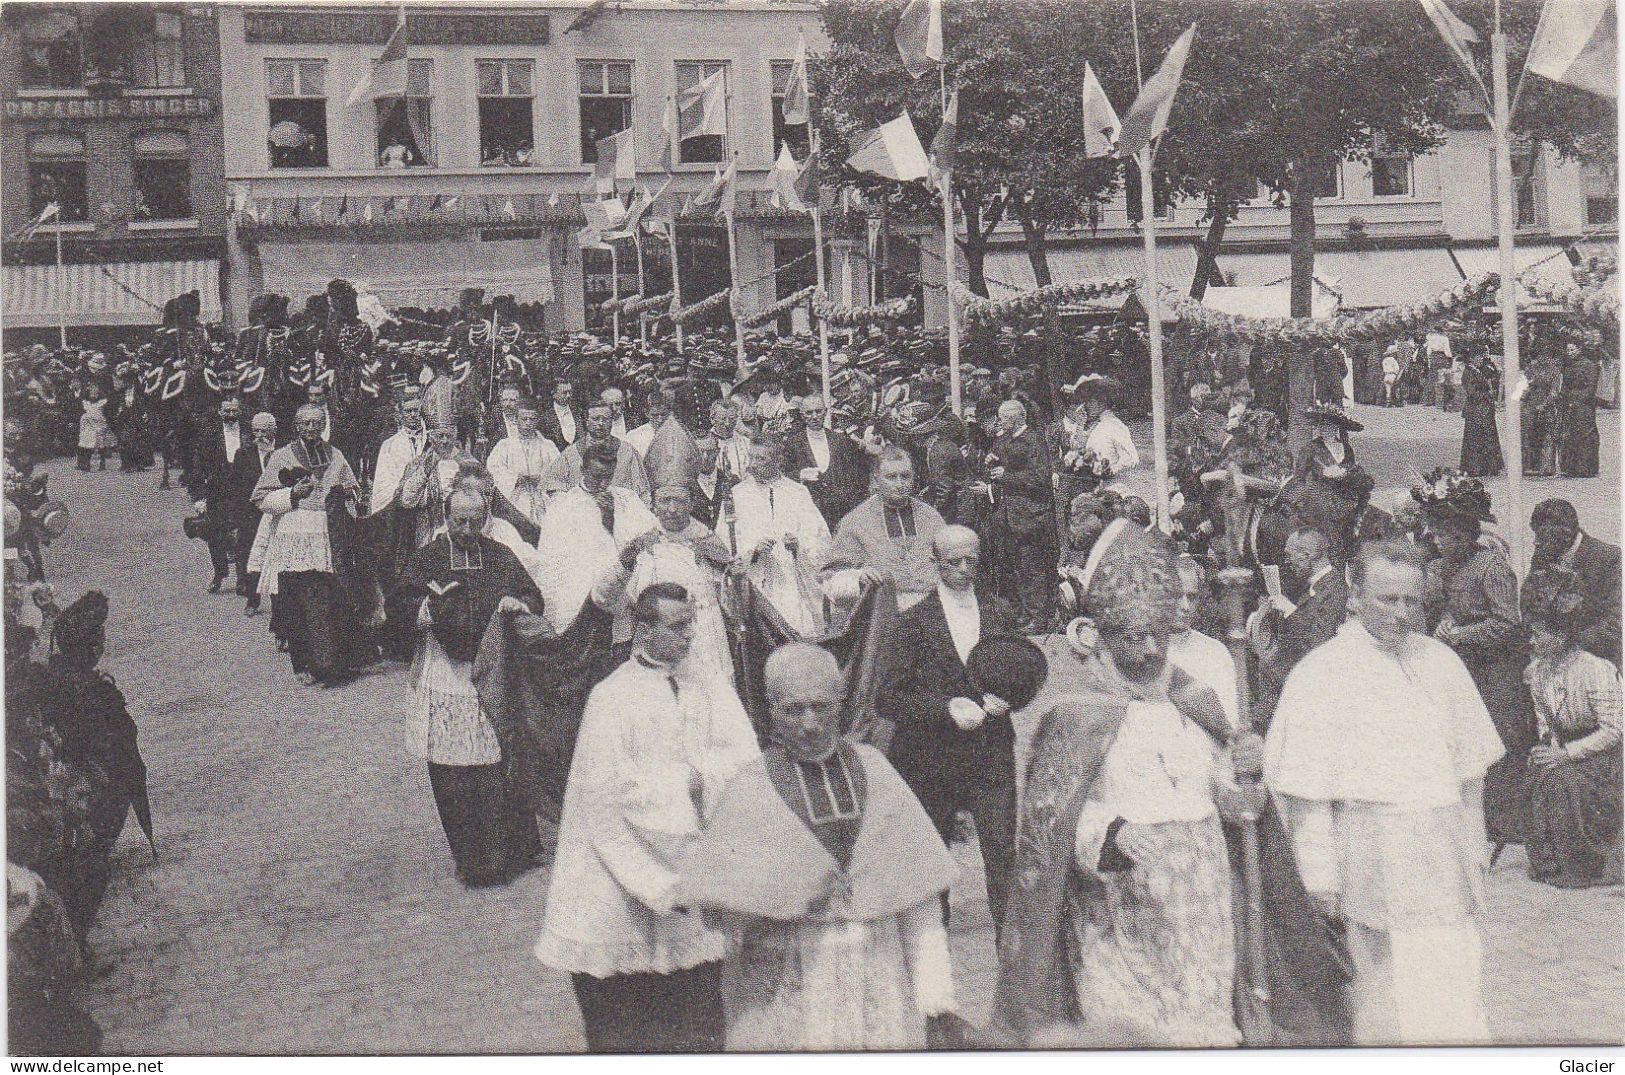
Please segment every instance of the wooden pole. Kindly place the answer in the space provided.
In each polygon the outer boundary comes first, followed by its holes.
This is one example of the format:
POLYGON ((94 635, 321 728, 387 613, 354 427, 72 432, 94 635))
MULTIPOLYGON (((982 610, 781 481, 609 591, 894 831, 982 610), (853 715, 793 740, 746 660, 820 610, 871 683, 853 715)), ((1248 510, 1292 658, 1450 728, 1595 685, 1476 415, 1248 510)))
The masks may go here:
MULTIPOLYGON (((832 404, 831 383, 832 374, 827 325, 822 317, 817 317, 820 352, 822 394, 826 410, 826 420, 832 404)), ((827 300, 824 257, 824 247, 820 205, 816 200, 811 208, 815 247, 814 258, 816 266, 817 294, 827 300)), ((813 197, 819 197, 816 189, 813 197)))
POLYGON ((67 328, 68 308, 66 283, 63 256, 61 213, 59 209, 54 225, 59 337, 59 345, 64 351, 67 347, 67 328))
MULTIPOLYGON (((613 240, 608 240, 611 255, 612 295, 612 303, 619 303, 619 280, 617 243, 613 240)), ((618 348, 620 342, 621 328, 619 305, 612 307, 613 345, 618 348)))
POLYGON ((1147 277, 1142 285, 1142 299, 1147 312, 1149 353, 1151 379, 1156 509, 1159 526, 1165 531, 1171 530, 1165 377, 1163 363, 1158 269, 1154 219, 1154 196, 1152 188, 1152 147, 1148 145, 1138 154, 1141 186, 1142 227, 1147 277))
MULTIPOLYGON (((957 309, 953 294, 955 279, 955 228, 953 202, 952 174, 950 170, 942 173, 941 194, 943 205, 944 233, 944 288, 947 301, 947 317, 949 357, 950 404, 955 417, 963 414, 959 327, 957 309)), ((948 103, 944 65, 939 65, 939 90, 943 114, 946 118, 948 103)))
POLYGON ((1524 529, 1527 521, 1523 510, 1523 455, 1521 421, 1521 401, 1516 390, 1521 364, 1517 316, 1518 291, 1514 233, 1516 224, 1512 186, 1510 108, 1508 101, 1508 73, 1507 40, 1500 23, 1500 4, 1497 0, 1492 45, 1497 222, 1500 263, 1500 308, 1503 350, 1503 373, 1507 443, 1508 501, 1504 515, 1514 571, 1521 576, 1526 564, 1524 529))
MULTIPOLYGON (((1243 927, 1243 966, 1238 963, 1238 988, 1245 986, 1248 992, 1240 1000, 1241 1027, 1247 1046, 1271 1045, 1273 1036, 1267 967, 1265 962, 1261 872, 1256 821, 1243 821, 1239 826, 1242 845, 1242 871, 1246 894, 1243 927)), ((1242 567, 1229 567, 1218 573, 1228 620, 1227 643, 1235 667, 1238 735, 1251 732, 1247 633, 1248 601, 1252 592, 1254 572, 1242 567)), ((1240 781, 1246 786, 1256 785, 1256 779, 1240 781)))
MULTIPOLYGON (((632 235, 637 261, 638 283, 638 291, 640 298, 647 298, 645 269, 645 265, 641 241, 638 231, 641 227, 641 220, 632 235)), ((648 322, 646 314, 638 313, 638 322, 640 345, 646 347, 648 343, 648 322)))
MULTIPOLYGON (((672 220, 667 223, 666 230, 671 258, 672 298, 671 309, 681 308, 682 303, 677 238, 677 225, 674 211, 672 220)), ((676 345, 678 353, 682 353, 684 345, 684 332, 681 323, 674 323, 676 345)))
POLYGON ((740 278, 734 230, 734 213, 728 212, 725 217, 730 268, 730 309, 733 319, 736 350, 736 369, 739 379, 743 380, 747 373, 747 364, 743 326, 738 311, 732 310, 732 294, 737 292, 740 278))

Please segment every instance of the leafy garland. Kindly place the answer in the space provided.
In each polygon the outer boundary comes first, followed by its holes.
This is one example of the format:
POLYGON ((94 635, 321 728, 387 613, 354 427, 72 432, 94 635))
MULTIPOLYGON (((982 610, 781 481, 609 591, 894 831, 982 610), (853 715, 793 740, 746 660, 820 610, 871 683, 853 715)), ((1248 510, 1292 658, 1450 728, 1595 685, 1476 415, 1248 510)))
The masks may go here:
POLYGON ((686 307, 673 310, 670 315, 671 321, 681 325, 706 316, 729 304, 735 292, 725 289, 686 307))
POLYGON ((1491 272, 1463 282, 1427 301, 1323 319, 1297 318, 1254 318, 1223 313, 1169 292, 1175 318, 1199 334, 1229 342, 1255 343, 1264 341, 1303 344, 1345 343, 1362 339, 1379 341, 1416 332, 1446 317, 1457 316, 1481 306, 1499 287, 1499 275, 1491 272))
POLYGON ((839 327, 860 327, 902 317, 914 311, 916 304, 912 296, 903 297, 871 306, 852 307, 833 304, 822 296, 816 294, 813 298, 813 309, 816 316, 829 325, 839 327))
POLYGON ((957 282, 950 286, 951 299, 963 310, 967 323, 997 324, 1011 322, 1059 305, 1093 301, 1131 292, 1138 287, 1138 281, 1133 276, 1055 283, 999 300, 984 299, 957 282))
POLYGON ((778 301, 771 305, 741 319, 741 324, 747 328, 753 328, 774 320, 783 314, 808 301, 816 291, 816 285, 810 285, 778 301))
POLYGON ((606 300, 596 305, 598 310, 607 314, 618 312, 623 316, 635 316, 669 306, 674 294, 669 291, 658 295, 647 297, 640 294, 622 298, 606 300))
POLYGON ((1563 306, 1568 312, 1598 328, 1617 333, 1620 325, 1620 300, 1616 281, 1610 278, 1588 286, 1577 286, 1540 278, 1520 280, 1523 287, 1531 296, 1544 302, 1563 306))

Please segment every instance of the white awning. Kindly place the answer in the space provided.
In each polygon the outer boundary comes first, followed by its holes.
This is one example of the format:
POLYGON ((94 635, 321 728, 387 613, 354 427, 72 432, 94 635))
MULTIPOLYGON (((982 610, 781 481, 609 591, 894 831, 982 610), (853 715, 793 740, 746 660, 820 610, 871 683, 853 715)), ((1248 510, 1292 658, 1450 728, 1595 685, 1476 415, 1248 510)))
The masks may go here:
MULTIPOLYGON (((1144 250, 1140 245, 1115 245, 1052 247, 1046 253, 1053 282, 1063 283, 1128 276, 1138 278, 1145 274, 1144 250)), ((1026 249, 1019 247, 1001 247, 988 252, 984 265, 990 297, 996 301, 1037 287, 1026 249)), ((1187 243, 1170 243, 1158 246, 1158 274, 1164 284, 1182 294, 1188 293, 1195 272, 1196 256, 1194 247, 1187 243)))
MULTIPOLYGON (((1515 246, 1514 261, 1520 276, 1527 273, 1536 278, 1554 284, 1569 286, 1573 285, 1572 266, 1565 254, 1563 246, 1555 244, 1533 244, 1526 246, 1515 246)), ((1499 250, 1496 246, 1458 247, 1451 250, 1467 279, 1472 279, 1486 273, 1499 273, 1501 266, 1499 250)), ((1538 305, 1520 290, 1519 307, 1538 305)), ((1492 296, 1492 304, 1498 296, 1492 296)))
POLYGON ((436 308, 454 305, 464 287, 483 287, 488 298, 512 294, 519 303, 552 301, 554 297, 549 240, 503 240, 499 241, 354 243, 263 241, 259 247, 265 291, 288 295, 298 308, 306 297, 323 293, 332 279, 349 279, 359 291, 375 293, 386 307, 409 306, 436 308))
MULTIPOLYGON (((1290 316, 1291 281, 1266 285, 1214 287, 1207 288, 1202 299, 1202 306, 1228 314, 1256 318, 1282 318, 1290 316)), ((1339 308, 1338 295, 1318 280, 1312 298, 1312 316, 1316 318, 1330 317, 1337 313, 1339 308)))
POLYGON ((161 324, 164 303, 182 293, 197 290, 201 299, 201 321, 212 322, 221 320, 220 263, 214 260, 78 264, 6 265, 0 275, 3 285, 3 318, 5 326, 23 328, 54 327, 62 323, 72 327, 120 325, 133 326, 161 324))
MULTIPOLYGON (((1463 278, 1443 246, 1435 248, 1355 251, 1347 250, 1316 251, 1313 274, 1319 283, 1337 294, 1344 309, 1364 309, 1408 305, 1429 299, 1457 285, 1463 278)), ((1219 273, 1239 288, 1273 285, 1290 281, 1291 261, 1289 253, 1221 253, 1218 258, 1219 273)))

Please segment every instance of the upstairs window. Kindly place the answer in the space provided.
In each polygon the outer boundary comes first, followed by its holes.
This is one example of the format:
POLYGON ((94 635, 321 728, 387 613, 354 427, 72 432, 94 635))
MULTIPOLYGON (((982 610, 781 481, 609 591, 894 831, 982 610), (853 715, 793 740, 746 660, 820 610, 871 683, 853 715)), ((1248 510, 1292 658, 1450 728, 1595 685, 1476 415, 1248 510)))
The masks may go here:
MULTIPOLYGON (((680 103, 685 93, 694 89, 717 72, 722 72, 722 78, 725 110, 729 92, 728 79, 728 64, 724 62, 697 61, 676 63, 676 87, 680 103)), ((726 135, 701 135, 680 140, 679 159, 681 163, 722 163, 728 150, 726 135)), ((684 116, 696 118, 699 114, 700 101, 690 103, 690 110, 685 110, 684 116)), ((728 118, 724 115, 724 129, 728 127, 728 118)))
POLYGON ((809 151, 808 136, 809 126, 804 124, 786 125, 783 116, 783 101, 793 67, 793 61, 771 61, 770 68, 773 89, 771 98, 773 139, 772 156, 777 161, 781 147, 788 143, 794 156, 799 160, 803 160, 809 151))
POLYGON ((1582 185, 1585 198, 1585 223, 1587 227, 1599 227, 1617 224, 1619 202, 1616 169, 1610 164, 1588 164, 1581 165, 1582 185))
POLYGON ((1378 138, 1375 143, 1371 166, 1371 176, 1374 197, 1409 197, 1413 194, 1412 159, 1409 154, 1395 152, 1388 149, 1385 139, 1378 138))
POLYGON ((374 101, 377 117, 377 149, 379 166, 386 168, 425 167, 433 163, 432 92, 432 60, 408 60, 406 97, 374 101))
POLYGON ((596 141, 630 128, 632 123, 632 64, 628 62, 584 61, 578 65, 579 93, 579 112, 582 160, 585 165, 597 163, 596 141))
POLYGON ((151 13, 151 34, 133 43, 132 86, 140 88, 177 88, 187 85, 182 34, 182 18, 179 12, 156 10, 151 13))
POLYGON ((480 159, 483 166, 527 166, 533 163, 534 148, 532 63, 528 60, 483 60, 476 63, 480 133, 480 159))
POLYGON ((83 222, 88 220, 88 192, 85 147, 83 138, 75 134, 51 131, 32 134, 28 142, 29 170, 29 213, 35 219, 53 202, 59 206, 58 220, 65 222, 83 222))
POLYGON ((186 135, 178 131, 139 132, 132 141, 132 171, 134 182, 131 220, 140 221, 186 220, 193 218, 188 141, 186 135))
POLYGON ((32 8, 20 16, 21 28, 21 54, 20 75, 22 87, 30 89, 74 89, 83 87, 82 48, 82 28, 77 11, 32 8))
POLYGON ((327 167, 328 159, 325 84, 325 60, 272 59, 267 61, 267 90, 269 119, 268 142, 270 165, 274 168, 300 168, 327 167))

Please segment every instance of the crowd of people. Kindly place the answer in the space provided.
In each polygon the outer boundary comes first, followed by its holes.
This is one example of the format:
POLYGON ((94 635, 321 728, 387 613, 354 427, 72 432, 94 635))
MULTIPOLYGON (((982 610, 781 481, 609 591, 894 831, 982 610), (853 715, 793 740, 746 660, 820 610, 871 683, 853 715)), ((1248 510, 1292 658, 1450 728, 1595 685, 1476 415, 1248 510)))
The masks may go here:
MULTIPOLYGON (((939 339, 909 330, 861 330, 839 350, 827 398, 812 343, 754 335, 743 377, 728 336, 693 332, 684 344, 533 339, 469 294, 441 339, 386 339, 360 318, 353 287, 338 280, 294 322, 273 296, 230 348, 214 341, 183 302, 132 372, 167 423, 153 433, 193 499, 185 529, 210 547, 212 593, 229 580, 306 684, 338 689, 368 671, 404 667, 413 691, 402 721, 405 750, 424 762, 456 876, 469 887, 498 886, 552 862, 536 958, 570 976, 593 1051, 901 1048, 973 1042, 1232 1046, 1264 1024, 1278 1043, 1457 1044, 1489 1041, 1479 984, 1483 869, 1506 843, 1525 844, 1533 878, 1563 887, 1620 882, 1620 550, 1581 532, 1573 505, 1548 499, 1535 510, 1536 556, 1521 592, 1481 481, 1454 469, 1435 471, 1392 513, 1375 506, 1331 360, 1302 416, 1312 437, 1292 452, 1280 356, 1230 370, 1193 364, 1168 424, 1174 518, 1165 533, 1131 483, 1142 462, 1126 423, 1144 397, 1109 349, 1073 356, 1072 382, 1055 387, 1014 330, 984 340, 987 365, 967 365, 961 414, 949 407, 939 339), (967 817, 980 847, 1000 966, 993 1026, 971 1029, 960 1016, 946 937, 955 840, 967 817), (1244 827, 1262 844, 1265 939, 1237 946, 1243 901, 1260 898, 1233 865, 1244 827), (1228 624, 1216 577, 1221 568, 1247 568, 1257 597, 1244 624, 1228 624), (1025 710, 1037 729, 1019 757, 1014 719, 1025 710), (1049 655, 1030 638, 1064 632, 1068 647, 1049 655)), ((106 723, 129 755, 135 731, 108 703, 106 723)), ((92 679, 95 659, 79 655, 46 666, 92 679)), ((118 791, 133 802, 133 768, 120 761, 118 791)))

